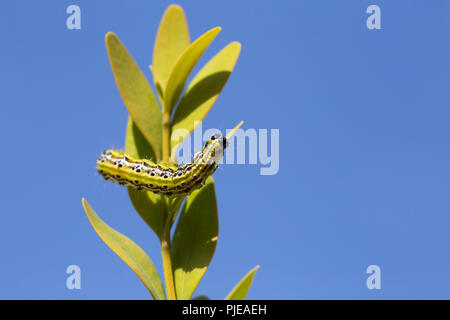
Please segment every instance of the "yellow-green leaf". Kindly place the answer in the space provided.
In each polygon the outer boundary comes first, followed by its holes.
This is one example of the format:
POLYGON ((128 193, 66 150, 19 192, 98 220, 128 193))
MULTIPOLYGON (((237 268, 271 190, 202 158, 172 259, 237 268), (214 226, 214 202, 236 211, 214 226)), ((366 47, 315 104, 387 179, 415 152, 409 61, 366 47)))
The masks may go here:
POLYGON ((115 34, 110 32, 105 36, 106 46, 115 80, 123 101, 132 119, 143 135, 150 144, 155 152, 158 161, 161 157, 161 144, 162 138, 161 111, 153 91, 144 75, 141 71, 136 63, 115 34))
POLYGON ((187 23, 183 9, 177 5, 170 5, 165 12, 161 21, 156 38, 153 53, 153 64, 151 68, 154 78, 154 83, 161 93, 166 86, 169 75, 177 60, 181 54, 190 44, 190 38, 187 23))
POLYGON ((244 300, 252 284, 254 276, 256 272, 259 268, 259 266, 257 266, 247 273, 233 289, 225 299, 226 300, 244 300))
POLYGON ((203 120, 215 102, 233 70, 240 53, 241 45, 237 42, 232 42, 223 49, 216 55, 201 69, 188 86, 175 111, 172 123, 172 133, 179 129, 183 129, 172 137, 177 136, 177 141, 171 140, 171 150, 176 150, 177 145, 188 135, 194 130, 196 125, 203 120))
POLYGON ((106 244, 135 272, 150 292, 154 299, 161 300, 165 300, 165 294, 163 285, 160 277, 153 263, 143 250, 129 238, 110 227, 100 219, 88 202, 83 197, 82 203, 89 220, 97 233, 106 244))
MULTIPOLYGON (((141 191, 129 186, 128 191, 130 199, 135 209, 143 219, 151 228, 160 239, 163 227, 163 214, 160 201, 161 197, 151 192, 141 191)), ((128 122, 126 135, 125 150, 126 153, 133 157, 149 159, 155 162, 155 157, 153 149, 133 122, 130 116, 128 122)))
POLYGON ((148 142, 137 126, 136 126, 131 117, 129 117, 127 124, 125 144, 125 152, 133 157, 147 159, 151 160, 156 163, 156 157, 155 152, 152 146, 148 142))
POLYGON ((161 207, 161 200, 160 196, 148 191, 139 191, 135 188, 129 187, 128 191, 130 199, 135 209, 146 223, 147 223, 160 239, 163 228, 163 213, 161 207))
POLYGON ((204 187, 195 191, 188 197, 180 215, 173 237, 171 250, 174 275, 175 288, 177 299, 184 300, 190 299, 204 274, 213 256, 216 246, 218 235, 218 215, 213 177, 209 177, 204 187))
POLYGON ((201 36, 186 48, 178 59, 169 76, 167 85, 164 91, 164 108, 171 114, 175 105, 179 98, 183 90, 188 77, 194 67, 207 48, 220 31, 221 27, 217 27, 210 30, 201 36))

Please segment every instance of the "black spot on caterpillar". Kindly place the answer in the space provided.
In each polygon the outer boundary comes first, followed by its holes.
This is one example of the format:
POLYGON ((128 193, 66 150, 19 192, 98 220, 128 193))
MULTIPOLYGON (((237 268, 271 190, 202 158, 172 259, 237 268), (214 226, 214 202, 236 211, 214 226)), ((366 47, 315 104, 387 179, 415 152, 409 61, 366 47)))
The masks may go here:
POLYGON ((225 149, 228 145, 227 138, 215 133, 206 143, 200 152, 197 152, 193 157, 193 161, 182 166, 171 166, 164 164, 156 164, 149 160, 143 159, 136 159, 118 150, 107 150, 100 155, 97 161, 97 167, 98 171, 106 180, 118 183, 125 186, 133 187, 139 190, 148 190, 158 194, 164 194, 168 196, 178 194, 188 194, 202 186, 208 177, 214 173, 218 166, 218 162, 222 157, 225 149))

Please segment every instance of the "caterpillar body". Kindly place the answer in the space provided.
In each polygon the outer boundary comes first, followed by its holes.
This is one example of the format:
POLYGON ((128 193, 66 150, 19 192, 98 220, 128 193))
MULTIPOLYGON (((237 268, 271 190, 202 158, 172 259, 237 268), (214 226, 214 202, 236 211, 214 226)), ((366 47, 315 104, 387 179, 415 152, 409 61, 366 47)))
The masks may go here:
POLYGON ((171 166, 164 164, 156 164, 150 160, 133 158, 121 151, 115 150, 107 150, 100 155, 97 161, 97 170, 106 180, 118 183, 125 186, 133 187, 139 190, 148 190, 158 194, 164 194, 168 196, 180 194, 189 194, 194 190, 200 188, 205 182, 208 177, 214 173, 218 166, 218 162, 223 155, 225 149, 228 145, 227 138, 215 133, 206 143, 200 152, 195 153, 192 163, 187 163, 182 166, 171 166))

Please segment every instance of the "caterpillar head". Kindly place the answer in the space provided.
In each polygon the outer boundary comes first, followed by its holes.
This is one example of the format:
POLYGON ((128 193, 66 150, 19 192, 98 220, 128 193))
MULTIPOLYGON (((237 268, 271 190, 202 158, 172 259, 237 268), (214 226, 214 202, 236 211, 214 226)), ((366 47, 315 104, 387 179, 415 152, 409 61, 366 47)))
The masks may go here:
POLYGON ((229 143, 226 137, 223 136, 219 134, 214 134, 213 136, 212 134, 210 141, 217 143, 219 147, 220 146, 223 149, 227 148, 229 143))
POLYGON ((225 148, 227 148, 228 144, 227 138, 219 134, 214 134, 211 139, 207 141, 201 152, 194 161, 199 160, 210 165, 213 164, 217 164, 222 157, 224 153, 225 148))

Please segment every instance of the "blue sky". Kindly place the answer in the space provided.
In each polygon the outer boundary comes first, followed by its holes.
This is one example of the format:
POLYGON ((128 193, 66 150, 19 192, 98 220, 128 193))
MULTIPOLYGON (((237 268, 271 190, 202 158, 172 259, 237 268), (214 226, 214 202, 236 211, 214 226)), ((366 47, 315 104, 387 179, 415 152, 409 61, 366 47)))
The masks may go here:
MULTIPOLYGON (((450 125, 450 93, 449 1, 312 1, 179 1, 185 10, 192 39, 218 24, 223 28, 199 65, 232 40, 242 42, 242 53, 230 80, 203 124, 203 128, 230 128, 243 118, 246 128, 280 129, 280 171, 274 176, 260 176, 260 165, 225 165, 215 173, 221 230, 215 256, 197 291, 221 300, 247 271, 260 264, 248 299, 450 299, 450 125), (381 30, 366 29, 366 8, 373 3, 381 7, 381 30), (366 289, 366 267, 375 264, 381 267, 381 290, 366 289)), ((142 246, 162 271, 158 240, 132 208, 125 189, 102 180, 95 171, 96 156, 107 147, 123 148, 127 115, 113 79, 104 44, 105 32, 115 31, 149 78, 153 42, 162 13, 171 1, 52 1, 4 1, 0 12, 1 68, 0 76, 2 157, 0 247, 2 252, 0 298, 50 299, 149 299, 148 291, 129 267, 107 247, 92 229, 80 203, 85 196, 103 220, 142 246), (66 7, 72 4, 81 6, 82 30, 66 29, 66 7), (82 290, 66 290, 67 265, 81 266, 82 290)))

